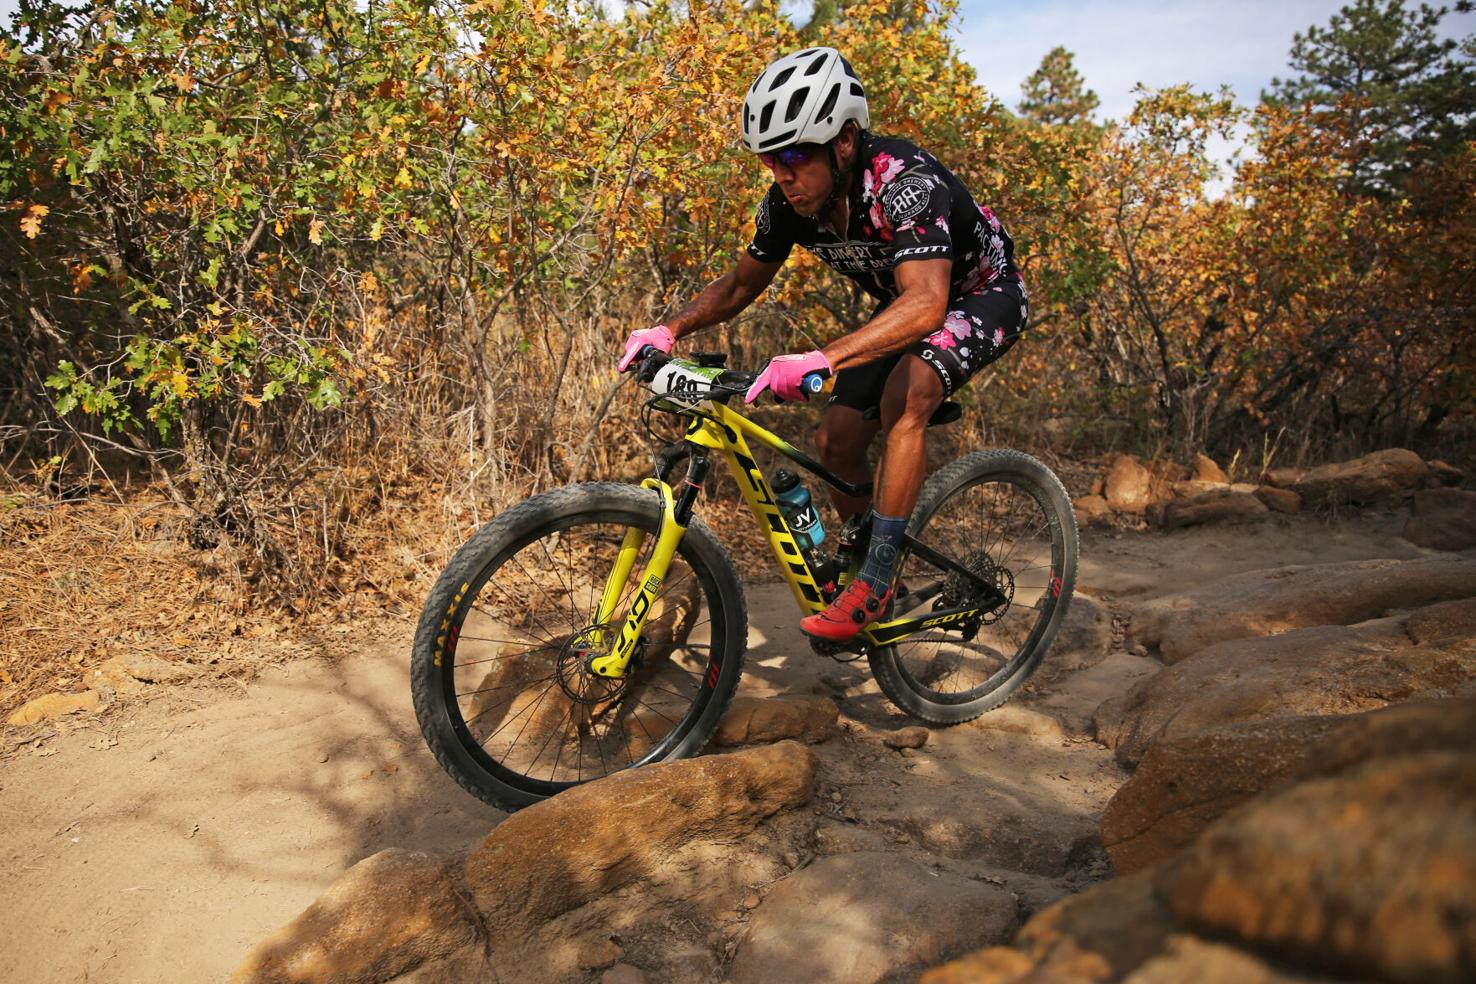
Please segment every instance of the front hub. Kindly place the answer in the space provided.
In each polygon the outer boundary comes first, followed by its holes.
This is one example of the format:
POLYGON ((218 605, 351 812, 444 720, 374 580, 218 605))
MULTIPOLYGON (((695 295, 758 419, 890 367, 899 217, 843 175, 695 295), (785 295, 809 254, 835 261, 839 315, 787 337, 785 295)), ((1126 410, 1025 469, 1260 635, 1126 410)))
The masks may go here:
MULTIPOLYGON (((617 699, 628 684, 629 675, 618 678, 603 677, 594 672, 592 665, 595 659, 608 655, 610 646, 606 641, 617 636, 618 630, 615 626, 588 626, 565 641, 557 657, 556 678, 565 695, 574 702, 591 705, 601 704, 617 699)), ((636 650, 639 655, 643 641, 636 650)))

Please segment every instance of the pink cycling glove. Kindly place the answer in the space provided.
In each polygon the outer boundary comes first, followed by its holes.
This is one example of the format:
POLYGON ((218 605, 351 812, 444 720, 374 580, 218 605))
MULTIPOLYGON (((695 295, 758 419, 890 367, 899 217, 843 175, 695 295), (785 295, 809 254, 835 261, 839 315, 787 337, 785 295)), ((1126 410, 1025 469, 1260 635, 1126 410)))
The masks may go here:
POLYGON ((644 347, 648 345, 656 347, 668 355, 674 346, 675 338, 665 324, 646 329, 639 329, 632 332, 626 342, 623 355, 617 366, 619 372, 625 372, 637 358, 644 347))
POLYGON ((745 403, 752 403, 767 389, 772 391, 781 399, 787 401, 807 400, 808 396, 801 388, 802 381, 808 374, 819 373, 826 378, 832 374, 832 367, 823 353, 817 350, 802 354, 792 354, 775 357, 766 366, 745 395, 745 403))

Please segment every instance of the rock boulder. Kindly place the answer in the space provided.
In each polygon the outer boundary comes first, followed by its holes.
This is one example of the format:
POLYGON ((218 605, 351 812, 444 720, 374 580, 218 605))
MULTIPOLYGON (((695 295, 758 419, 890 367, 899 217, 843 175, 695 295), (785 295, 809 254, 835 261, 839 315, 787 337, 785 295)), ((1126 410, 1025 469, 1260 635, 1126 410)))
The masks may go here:
POLYGON ((1435 488, 1414 493, 1412 514, 1403 531, 1404 538, 1417 545, 1429 549, 1448 551, 1464 550, 1476 545, 1476 491, 1453 488, 1435 488))
POLYGON ((1197 587, 1182 595, 1146 604, 1133 615, 1133 635, 1147 646, 1157 646, 1164 661, 1172 664, 1213 644, 1228 640, 1273 634, 1307 626, 1353 624, 1385 615, 1391 611, 1409 609, 1457 598, 1476 597, 1476 558, 1430 556, 1406 561, 1384 560, 1288 567, 1238 574, 1197 587))
POLYGON ((761 984, 781 980, 844 984, 870 984, 949 959, 973 948, 1006 941, 1017 927, 1017 903, 1005 889, 929 868, 891 853, 861 852, 823 858, 776 884, 759 906, 740 944, 728 978, 734 984, 761 984))
POLYGON ((1102 882, 1040 911, 1023 926, 1012 948, 994 947, 971 953, 951 963, 930 970, 920 978, 919 984, 1010 984, 1034 982, 1049 984, 1089 984, 1117 980, 1162 950, 1174 924, 1155 893, 1152 871, 1102 882))
POLYGON ((1130 780, 1119 789, 1107 806, 1102 822, 1102 840, 1119 875, 1135 871, 1171 857, 1214 820, 1255 795, 1290 781, 1336 773, 1374 759, 1426 751, 1476 748, 1476 698, 1446 700, 1412 700, 1370 712, 1343 717, 1327 715, 1274 718, 1207 730, 1181 738, 1153 742, 1130 780))
POLYGON ((1104 496, 1110 508, 1115 512, 1142 513, 1151 500, 1153 475, 1136 456, 1123 454, 1116 457, 1111 463, 1106 478, 1104 496))
POLYGON ((1099 707, 1094 718, 1098 738, 1114 748, 1119 762, 1136 767, 1154 740, 1180 738, 1211 728, 1291 714, 1346 714, 1378 708, 1392 702, 1428 692, 1452 691, 1476 674, 1476 646, 1448 643, 1419 645, 1412 642, 1405 630, 1405 618, 1388 618, 1356 626, 1318 626, 1266 638, 1236 640, 1215 645, 1139 683, 1124 697, 1109 699, 1099 707))
POLYGON ((1269 513, 1267 506, 1255 495, 1225 487, 1164 503, 1157 525, 1167 530, 1212 523, 1255 522, 1266 518, 1269 513))
POLYGON ((1175 919, 1193 929, 1327 973, 1422 984, 1476 980, 1476 758, 1461 752, 1429 752, 1378 760, 1336 777, 1310 780, 1249 804, 1219 820, 1161 872, 1155 881, 1175 919))
POLYGON ((1211 458, 1201 453, 1195 456, 1193 480, 1203 482, 1221 484, 1228 484, 1228 477, 1221 467, 1211 458))
POLYGON ((59 693, 45 695, 28 701, 11 714, 6 721, 11 726, 23 726, 56 719, 69 714, 96 711, 101 707, 99 694, 94 690, 83 693, 63 694, 59 693))
POLYGON ((735 697, 714 735, 714 744, 721 746, 767 743, 793 738, 813 742, 825 740, 835 734, 838 718, 838 708, 834 701, 823 697, 796 696, 763 698, 735 697))
POLYGON ((1112 511, 1107 500, 1102 495, 1094 494, 1074 499, 1073 503, 1077 524, 1081 528, 1109 523, 1112 515, 1112 511))
POLYGON ((506 933, 520 933, 635 880, 656 877, 668 866, 681 863, 674 853, 690 842, 725 842, 739 840, 765 818, 810 798, 817 762, 807 746, 787 741, 733 753, 665 763, 619 772, 597 782, 573 788, 512 815, 495 829, 467 858, 463 873, 470 893, 489 924, 506 933))
POLYGON ((391 849, 372 856, 353 866, 304 912, 253 949, 231 980, 235 984, 363 984, 388 980, 464 947, 480 938, 480 919, 458 889, 454 862, 407 850, 391 849))
POLYGON ((1266 507, 1272 511, 1290 515, 1294 515, 1300 512, 1302 503, 1301 496, 1297 493, 1289 489, 1281 489, 1270 486, 1264 485, 1256 487, 1253 493, 1266 507))
POLYGON ((1325 507, 1347 505, 1363 505, 1399 497, 1408 491, 1424 488, 1430 469, 1416 453, 1402 449, 1385 449, 1351 461, 1321 466, 1305 472, 1291 482, 1290 487, 1302 496, 1303 502, 1310 507, 1325 507))

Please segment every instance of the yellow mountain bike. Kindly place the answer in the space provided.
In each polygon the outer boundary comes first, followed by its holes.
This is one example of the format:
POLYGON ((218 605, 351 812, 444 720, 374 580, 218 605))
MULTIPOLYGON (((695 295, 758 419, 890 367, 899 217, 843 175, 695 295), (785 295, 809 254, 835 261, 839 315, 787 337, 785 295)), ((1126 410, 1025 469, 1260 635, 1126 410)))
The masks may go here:
MULTIPOLYGON (((756 374, 723 369, 721 355, 679 361, 650 348, 638 375, 654 392, 644 409, 688 418, 684 436, 657 452, 655 475, 637 485, 602 482, 577 484, 536 495, 498 515, 460 548, 431 591, 417 629, 412 660, 413 703, 425 739, 444 769, 467 790, 490 804, 513 810, 624 768, 695 755, 710 738, 737 689, 747 644, 747 609, 739 574, 715 531, 694 514, 713 457, 726 461, 803 615, 822 610, 865 560, 868 528, 855 520, 841 532, 837 551, 822 551, 788 519, 749 447, 762 444, 848 495, 869 495, 870 485, 848 483, 727 404, 751 386, 756 374)), ((1046 466, 1019 451, 993 450, 968 454, 929 477, 910 521, 890 613, 845 645, 811 642, 816 651, 847 660, 865 658, 885 695, 907 714, 938 725, 967 721, 1002 703, 1038 667, 1070 603, 1079 547, 1073 510, 1062 484, 1046 466)))

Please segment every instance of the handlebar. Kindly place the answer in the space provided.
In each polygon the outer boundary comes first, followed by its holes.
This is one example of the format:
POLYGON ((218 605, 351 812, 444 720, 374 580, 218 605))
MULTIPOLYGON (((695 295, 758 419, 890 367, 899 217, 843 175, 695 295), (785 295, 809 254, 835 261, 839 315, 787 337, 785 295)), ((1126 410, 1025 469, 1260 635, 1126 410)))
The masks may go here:
MULTIPOLYGON (((712 383, 712 393, 719 395, 745 395, 760 375, 760 371, 732 370, 725 369, 718 380, 712 383)), ((637 373, 639 381, 650 383, 662 367, 672 360, 673 356, 652 345, 645 345, 638 354, 639 366, 637 373)), ((808 373, 801 382, 801 390, 810 396, 822 392, 825 377, 822 373, 808 373)))

